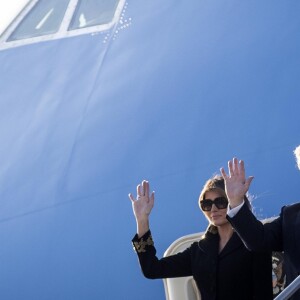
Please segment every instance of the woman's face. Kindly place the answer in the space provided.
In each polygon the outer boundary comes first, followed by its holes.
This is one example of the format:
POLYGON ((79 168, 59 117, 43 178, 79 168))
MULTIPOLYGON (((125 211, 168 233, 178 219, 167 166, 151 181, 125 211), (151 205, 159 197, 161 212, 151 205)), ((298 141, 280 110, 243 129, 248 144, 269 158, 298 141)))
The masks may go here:
MULTIPOLYGON (((217 208, 215 204, 213 204, 211 210, 209 211, 203 211, 204 214, 210 223, 216 226, 221 226, 227 224, 228 224, 228 220, 226 218, 227 212, 227 208, 219 209, 217 208)), ((215 199, 219 197, 224 197, 217 191, 209 191, 205 193, 205 199, 215 200, 215 199)))

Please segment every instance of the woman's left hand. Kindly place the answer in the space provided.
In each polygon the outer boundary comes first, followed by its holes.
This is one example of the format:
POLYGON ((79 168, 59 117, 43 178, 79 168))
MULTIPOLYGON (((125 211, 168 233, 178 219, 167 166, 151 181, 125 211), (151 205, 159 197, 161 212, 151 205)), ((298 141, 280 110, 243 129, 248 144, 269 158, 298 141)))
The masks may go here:
POLYGON ((248 190, 251 183, 254 177, 252 176, 245 178, 245 172, 244 163, 241 159, 239 162, 237 158, 233 158, 233 160, 228 162, 229 175, 227 175, 223 167, 220 170, 222 175, 225 183, 225 192, 226 192, 230 207, 233 208, 239 205, 243 202, 244 196, 248 190))

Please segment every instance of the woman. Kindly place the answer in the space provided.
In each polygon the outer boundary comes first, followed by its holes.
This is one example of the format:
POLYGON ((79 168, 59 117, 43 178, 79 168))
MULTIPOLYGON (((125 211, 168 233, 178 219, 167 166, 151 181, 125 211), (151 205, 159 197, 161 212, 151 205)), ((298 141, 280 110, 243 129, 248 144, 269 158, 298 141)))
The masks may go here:
MULTIPOLYGON (((203 300, 236 300, 260 299, 265 300, 272 299, 272 276, 271 253, 253 253, 247 250, 238 236, 233 230, 226 217, 228 202, 225 192, 223 178, 219 175, 207 181, 199 197, 199 205, 209 223, 208 229, 200 241, 194 243, 183 252, 160 259, 156 258, 156 253, 149 226, 149 216, 154 204, 154 191, 149 196, 149 182, 143 181, 137 188, 137 198, 129 194, 137 224, 137 233, 132 241, 138 257, 144 276, 151 279, 190 276, 194 277, 203 300)), ((244 199, 249 203, 248 199, 244 199)))

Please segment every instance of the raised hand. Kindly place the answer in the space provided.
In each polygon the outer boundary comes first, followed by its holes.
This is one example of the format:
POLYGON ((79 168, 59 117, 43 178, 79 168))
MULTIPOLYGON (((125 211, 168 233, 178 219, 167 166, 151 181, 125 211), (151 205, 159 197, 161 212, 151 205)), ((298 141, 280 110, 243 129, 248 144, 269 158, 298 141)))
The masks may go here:
POLYGON ((241 204, 243 200, 244 196, 248 190, 251 183, 254 177, 252 176, 245 178, 245 172, 244 163, 241 159, 239 162, 237 158, 233 158, 233 160, 228 162, 229 175, 227 175, 223 167, 220 170, 222 175, 225 183, 225 189, 229 202, 230 207, 233 208, 241 204))
POLYGON ((128 196, 131 201, 132 204, 133 212, 135 216, 137 224, 137 232, 140 238, 140 236, 141 236, 149 230, 149 216, 154 205, 154 192, 152 192, 150 196, 149 193, 149 182, 145 180, 143 180, 143 182, 137 186, 137 195, 135 199, 131 192, 128 196))

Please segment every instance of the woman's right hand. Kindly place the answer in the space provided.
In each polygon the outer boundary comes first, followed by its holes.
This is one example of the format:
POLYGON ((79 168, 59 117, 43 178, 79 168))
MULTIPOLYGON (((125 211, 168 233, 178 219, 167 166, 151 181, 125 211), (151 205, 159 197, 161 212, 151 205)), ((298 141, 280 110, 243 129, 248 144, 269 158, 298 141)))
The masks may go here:
POLYGON ((130 192, 129 196, 129 200, 130 198, 132 204, 133 212, 135 216, 137 224, 137 232, 140 238, 143 234, 145 234, 149 229, 149 216, 154 205, 154 192, 152 192, 150 196, 149 193, 149 182, 145 180, 143 180, 143 182, 137 186, 137 194, 136 199, 130 192))

